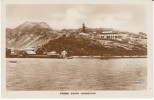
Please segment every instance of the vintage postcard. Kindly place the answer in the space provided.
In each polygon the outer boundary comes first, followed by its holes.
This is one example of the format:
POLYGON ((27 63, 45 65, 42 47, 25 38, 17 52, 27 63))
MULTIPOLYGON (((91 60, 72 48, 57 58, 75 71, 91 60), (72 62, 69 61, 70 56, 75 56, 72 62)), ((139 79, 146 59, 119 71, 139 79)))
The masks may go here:
POLYGON ((40 98, 44 97, 48 98, 55 97, 86 97, 106 97, 110 98, 117 97, 152 97, 152 0, 2 0, 2 55, 2 96, 6 98, 24 98, 35 97, 40 98))

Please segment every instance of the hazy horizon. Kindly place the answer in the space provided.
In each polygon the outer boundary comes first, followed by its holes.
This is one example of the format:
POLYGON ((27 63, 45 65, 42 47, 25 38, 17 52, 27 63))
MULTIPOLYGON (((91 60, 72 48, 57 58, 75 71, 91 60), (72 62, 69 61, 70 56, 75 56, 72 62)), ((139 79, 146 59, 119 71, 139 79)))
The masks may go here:
POLYGON ((13 5, 7 5, 6 14, 6 27, 10 28, 14 28, 23 23, 26 21, 33 22, 46 22, 51 28, 58 29, 65 29, 63 28, 72 29, 76 29, 81 27, 83 22, 84 22, 87 27, 92 28, 112 28, 118 30, 127 31, 136 33, 140 32, 144 32, 147 33, 146 26, 146 7, 142 5, 131 5, 111 4, 15 4, 13 5))

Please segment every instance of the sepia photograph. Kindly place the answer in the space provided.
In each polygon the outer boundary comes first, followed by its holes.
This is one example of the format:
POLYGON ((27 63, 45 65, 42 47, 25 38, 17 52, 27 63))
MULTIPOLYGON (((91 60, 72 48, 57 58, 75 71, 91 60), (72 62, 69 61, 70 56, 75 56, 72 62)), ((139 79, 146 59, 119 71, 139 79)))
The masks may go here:
POLYGON ((29 4, 6 4, 5 7, 5 28, 4 26, 5 33, 1 33, 5 36, 4 44, 5 44, 4 48, 5 70, 5 87, 6 91, 44 91, 59 91, 59 95, 71 95, 71 91, 76 91, 75 95, 97 95, 96 91, 142 91, 151 90, 152 88, 148 86, 149 82, 149 68, 152 67, 149 63, 149 48, 148 42, 151 34, 148 27, 148 22, 147 5, 134 3, 129 4, 111 3, 89 4, 68 3, 62 4, 53 3, 49 4, 37 4, 33 3, 29 4), (88 91, 86 92, 79 92, 81 91, 88 91))

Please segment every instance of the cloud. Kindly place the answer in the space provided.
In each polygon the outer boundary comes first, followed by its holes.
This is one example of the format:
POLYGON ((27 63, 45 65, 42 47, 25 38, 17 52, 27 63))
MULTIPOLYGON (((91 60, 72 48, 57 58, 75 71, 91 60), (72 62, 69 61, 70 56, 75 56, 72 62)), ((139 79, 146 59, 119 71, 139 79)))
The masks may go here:
POLYGON ((66 11, 66 16, 64 17, 64 21, 62 22, 66 25, 65 26, 71 27, 75 27, 73 28, 78 27, 78 22, 81 20, 83 20, 87 17, 83 15, 80 13, 81 12, 75 9, 70 9, 66 11))
POLYGON ((127 21, 131 20, 132 17, 130 13, 119 13, 115 14, 110 14, 106 15, 104 14, 100 15, 102 16, 102 19, 99 15, 100 18, 95 20, 91 22, 90 26, 93 27, 103 27, 110 28, 123 29, 123 28, 127 22, 127 21))
MULTIPOLYGON (((82 19, 84 22, 84 19, 87 17, 82 14, 81 13, 79 10, 72 8, 71 9, 67 9, 64 14, 65 15, 60 15, 64 17, 63 18, 57 22, 60 23, 55 27, 60 28, 78 28, 81 23, 82 19)), ((57 21, 58 20, 55 20, 55 24, 57 21)))
POLYGON ((16 5, 8 5, 7 8, 7 27, 14 28, 18 26, 20 24, 25 21, 42 21, 46 22, 53 28, 59 29, 68 28, 77 28, 81 27, 82 23, 85 22, 86 26, 89 27, 94 27, 98 28, 99 27, 114 28, 120 30, 124 30, 128 31, 137 32, 141 31, 146 32, 146 7, 142 5, 133 5, 107 4, 62 4, 64 5, 55 4, 49 5, 51 4, 45 4, 31 5, 25 4, 21 5, 20 4, 16 5))

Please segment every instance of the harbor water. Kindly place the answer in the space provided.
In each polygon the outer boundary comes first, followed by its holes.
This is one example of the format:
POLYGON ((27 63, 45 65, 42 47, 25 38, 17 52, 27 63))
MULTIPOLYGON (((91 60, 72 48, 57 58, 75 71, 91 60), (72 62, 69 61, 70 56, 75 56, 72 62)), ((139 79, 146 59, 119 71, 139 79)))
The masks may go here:
POLYGON ((141 58, 109 59, 105 60, 97 59, 59 59, 39 58, 7 58, 6 61, 6 86, 7 90, 31 90, 29 91, 40 90, 44 91, 46 90, 50 91, 61 90, 76 90, 80 91, 89 90, 142 90, 146 89, 147 69, 147 59, 145 58, 141 58))

